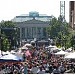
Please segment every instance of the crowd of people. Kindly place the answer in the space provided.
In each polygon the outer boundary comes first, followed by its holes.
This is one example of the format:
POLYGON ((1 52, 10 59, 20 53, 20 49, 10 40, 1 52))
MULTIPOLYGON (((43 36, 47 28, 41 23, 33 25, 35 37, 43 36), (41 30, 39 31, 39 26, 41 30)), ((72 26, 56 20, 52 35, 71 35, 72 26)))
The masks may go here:
POLYGON ((9 74, 58 74, 71 73, 75 73, 75 61, 73 60, 65 60, 63 56, 55 56, 54 54, 50 53, 50 50, 46 50, 45 47, 40 47, 39 49, 35 48, 31 50, 29 50, 29 51, 31 55, 27 56, 25 54, 26 50, 22 52, 23 54, 23 61, 17 62, 11 62, 7 63, 9 62, 4 62, 4 64, 2 65, 0 65, 0 73, 9 74))

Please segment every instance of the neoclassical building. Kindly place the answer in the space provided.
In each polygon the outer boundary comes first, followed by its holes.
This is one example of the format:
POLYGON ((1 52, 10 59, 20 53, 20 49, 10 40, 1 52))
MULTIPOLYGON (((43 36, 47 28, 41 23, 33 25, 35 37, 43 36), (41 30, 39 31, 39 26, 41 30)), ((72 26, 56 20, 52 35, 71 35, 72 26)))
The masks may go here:
POLYGON ((30 39, 34 39, 34 38, 42 40, 40 39, 47 39, 48 38, 48 34, 46 32, 46 26, 47 28, 50 24, 50 20, 54 17, 52 16, 48 16, 44 14, 40 14, 37 12, 29 12, 29 14, 25 14, 24 16, 24 14, 19 16, 17 16, 13 19, 11 20, 16 23, 17 27, 21 28, 20 29, 20 38, 21 40, 30 39))

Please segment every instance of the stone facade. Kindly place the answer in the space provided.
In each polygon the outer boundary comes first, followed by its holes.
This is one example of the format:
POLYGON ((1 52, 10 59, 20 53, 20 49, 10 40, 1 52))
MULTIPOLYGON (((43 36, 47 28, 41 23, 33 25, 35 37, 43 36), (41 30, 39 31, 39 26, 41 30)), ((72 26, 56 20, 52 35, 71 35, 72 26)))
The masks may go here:
POLYGON ((50 20, 52 20, 53 16, 48 16, 45 14, 39 14, 39 12, 29 12, 29 14, 24 14, 19 16, 13 17, 15 18, 11 20, 16 23, 17 27, 20 28, 20 38, 21 40, 32 39, 36 38, 37 39, 41 39, 39 40, 43 39, 47 39, 48 37, 47 33, 46 32, 46 27, 48 27, 50 23, 50 20))
POLYGON ((46 22, 33 19, 28 21, 22 22, 16 22, 17 27, 21 28, 20 29, 20 39, 24 40, 25 39, 34 39, 35 38, 40 39, 44 39, 48 38, 48 36, 46 32, 46 27, 48 27, 50 23, 51 22, 46 22))

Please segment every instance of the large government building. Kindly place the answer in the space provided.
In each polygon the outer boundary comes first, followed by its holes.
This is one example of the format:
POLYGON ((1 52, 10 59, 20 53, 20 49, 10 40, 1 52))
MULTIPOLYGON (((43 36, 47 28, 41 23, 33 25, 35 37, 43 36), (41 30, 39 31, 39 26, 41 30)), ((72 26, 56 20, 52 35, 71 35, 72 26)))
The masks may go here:
POLYGON ((39 12, 29 12, 29 14, 25 14, 18 16, 17 16, 13 19, 11 20, 16 23, 17 27, 21 28, 20 29, 20 38, 21 40, 34 39, 35 38, 39 40, 43 39, 47 39, 48 38, 48 34, 46 32, 46 26, 47 28, 50 24, 50 20, 54 17, 52 16, 48 16, 44 14, 39 14, 39 12))
POLYGON ((69 15, 70 13, 69 17, 69 21, 72 28, 75 29, 75 1, 70 1, 69 6, 69 15))

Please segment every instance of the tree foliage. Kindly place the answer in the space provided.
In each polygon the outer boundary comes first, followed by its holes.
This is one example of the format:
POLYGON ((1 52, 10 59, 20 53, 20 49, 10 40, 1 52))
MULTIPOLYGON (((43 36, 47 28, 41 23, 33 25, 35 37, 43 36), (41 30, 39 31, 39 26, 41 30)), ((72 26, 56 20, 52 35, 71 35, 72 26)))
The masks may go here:
POLYGON ((61 22, 60 17, 58 19, 54 17, 51 21, 49 27, 47 28, 47 32, 49 36, 50 34, 50 38, 53 39, 54 39, 56 45, 59 46, 65 46, 65 49, 67 46, 67 48, 71 46, 71 42, 72 36, 71 37, 72 33, 72 32, 69 31, 72 30, 67 22, 61 22))
POLYGON ((19 41, 19 37, 18 39, 19 35, 17 33, 19 32, 17 27, 16 27, 15 23, 14 23, 11 21, 3 21, 0 23, 1 31, 1 39, 2 37, 1 42, 1 50, 5 50, 4 51, 11 49, 10 50, 15 46, 17 45, 17 41, 19 41))
POLYGON ((1 49, 2 51, 6 51, 10 49, 10 44, 8 38, 5 38, 7 37, 3 34, 2 33, 1 44, 1 49))
POLYGON ((0 24, 1 28, 14 28, 15 27, 15 23, 14 23, 11 21, 2 21, 0 24))

